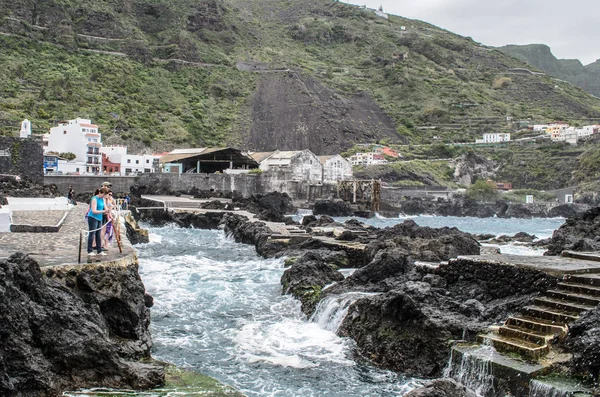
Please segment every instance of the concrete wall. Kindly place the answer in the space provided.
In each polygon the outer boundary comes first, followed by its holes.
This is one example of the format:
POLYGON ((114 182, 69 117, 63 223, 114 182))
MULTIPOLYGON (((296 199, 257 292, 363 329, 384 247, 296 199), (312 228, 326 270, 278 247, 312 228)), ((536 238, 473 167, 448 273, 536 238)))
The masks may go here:
POLYGON ((40 142, 34 138, 20 139, 22 138, 0 136, 0 174, 18 175, 22 177, 27 177, 37 181, 42 181, 43 175, 43 150, 40 142))
POLYGON ((117 193, 122 193, 129 192, 131 187, 135 184, 136 177, 118 177, 96 176, 85 176, 63 175, 55 175, 49 176, 47 175, 43 177, 44 185, 56 185, 59 191, 66 196, 69 186, 72 186, 76 193, 87 192, 93 192, 95 189, 100 188, 104 181, 108 181, 113 184, 112 190, 117 193))

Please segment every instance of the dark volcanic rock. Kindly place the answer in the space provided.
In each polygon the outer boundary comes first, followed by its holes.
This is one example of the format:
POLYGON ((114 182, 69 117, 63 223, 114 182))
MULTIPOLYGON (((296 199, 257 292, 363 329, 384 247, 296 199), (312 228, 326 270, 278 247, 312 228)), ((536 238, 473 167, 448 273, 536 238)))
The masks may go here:
POLYGON ((48 270, 49 278, 43 276, 37 263, 23 254, 15 254, 0 264, 0 396, 56 396, 65 388, 103 387, 145 389, 164 384, 164 372, 161 366, 136 361, 144 357, 149 357, 151 342, 149 331, 149 313, 144 301, 144 288, 137 272, 137 267, 119 268, 87 267, 68 272, 48 270))
POLYGON ((341 216, 352 216, 354 212, 350 205, 342 200, 317 200, 314 205, 313 213, 316 215, 341 216))
POLYGON ((425 386, 414 390, 405 395, 405 397, 476 397, 476 393, 468 389, 463 385, 451 379, 444 378, 446 379, 435 379, 425 386))
POLYGON ((296 260, 294 264, 284 272, 281 278, 281 282, 284 294, 291 294, 301 301, 302 305, 302 311, 308 315, 312 314, 321 296, 322 288, 326 285, 335 282, 343 280, 344 276, 338 271, 336 266, 328 262, 326 258, 321 255, 317 252, 308 252, 296 260))
POLYGON ((6 205, 7 203, 6 197, 34 197, 38 198, 43 197, 49 198, 56 197, 61 195, 56 186, 52 185, 46 186, 36 182, 28 178, 17 179, 17 178, 10 176, 0 176, 0 205, 6 205))
POLYGON ((535 296, 557 284, 557 279, 542 272, 489 262, 466 260, 453 260, 431 273, 423 273, 409 263, 400 251, 393 252, 388 249, 379 253, 376 260, 346 279, 327 290, 328 294, 354 291, 373 292, 382 291, 380 295, 360 299, 353 304, 339 330, 340 335, 354 338, 361 353, 381 366, 415 376, 430 377, 440 376, 449 358, 448 340, 474 340, 477 334, 492 324, 505 320, 508 316, 521 310, 535 296))
POLYGON ((600 250, 600 207, 595 207, 583 213, 574 216, 567 219, 563 225, 554 232, 545 255, 560 255, 563 250, 584 251, 596 251, 600 250))
POLYGON ((595 381, 597 387, 600 380, 600 305, 593 310, 582 314, 580 318, 575 323, 569 324, 569 332, 564 342, 564 346, 573 354, 573 359, 571 365, 573 372, 578 375, 590 377, 592 381, 595 381))
POLYGON ((413 220, 409 220, 395 226, 379 230, 374 232, 378 237, 377 241, 371 242, 367 247, 367 254, 369 258, 373 258, 376 253, 381 249, 390 248, 401 248, 405 250, 416 260, 435 262, 443 261, 462 255, 479 255, 480 251, 479 243, 469 234, 462 232, 455 228, 450 228, 446 227, 437 229, 418 226, 413 220))
POLYGON ((160 209, 145 210, 137 213, 133 207, 134 212, 139 220, 145 221, 153 225, 162 226, 173 223, 178 225, 181 227, 193 227, 199 229, 217 229, 225 213, 226 212, 207 212, 203 214, 197 213, 167 211, 160 209))

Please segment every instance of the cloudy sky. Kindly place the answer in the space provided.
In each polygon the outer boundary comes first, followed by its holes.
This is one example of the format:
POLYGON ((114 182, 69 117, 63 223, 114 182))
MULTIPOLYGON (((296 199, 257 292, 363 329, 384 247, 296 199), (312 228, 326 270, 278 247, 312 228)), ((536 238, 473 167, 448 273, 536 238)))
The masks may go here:
POLYGON ((585 66, 600 58, 600 0, 410 0, 343 0, 349 3, 375 8, 382 6, 385 12, 413 19, 419 19, 464 36, 469 36, 485 45, 498 46, 509 44, 529 44, 540 43, 548 45, 557 58, 579 59, 585 66))

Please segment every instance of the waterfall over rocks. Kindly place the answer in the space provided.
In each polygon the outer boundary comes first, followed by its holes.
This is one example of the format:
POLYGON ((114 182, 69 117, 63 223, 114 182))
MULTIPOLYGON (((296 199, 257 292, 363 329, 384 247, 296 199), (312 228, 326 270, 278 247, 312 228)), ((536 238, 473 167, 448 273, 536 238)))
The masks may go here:
POLYGON ((336 332, 348 313, 349 307, 357 300, 363 297, 378 295, 373 293, 352 292, 339 295, 330 295, 320 301, 315 311, 311 317, 310 321, 317 323, 323 328, 331 331, 336 332))

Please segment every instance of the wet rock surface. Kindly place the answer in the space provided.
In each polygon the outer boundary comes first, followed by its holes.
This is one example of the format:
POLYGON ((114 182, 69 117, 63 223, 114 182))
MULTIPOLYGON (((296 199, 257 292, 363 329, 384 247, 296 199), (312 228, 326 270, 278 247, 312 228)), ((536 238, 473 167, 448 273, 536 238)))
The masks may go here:
POLYGON ((595 387, 600 388, 600 305, 593 310, 582 314, 581 318, 569 325, 569 332, 563 344, 566 349, 573 354, 573 359, 571 363, 571 369, 576 374, 588 377, 595 385, 595 387))
POLYGON ((164 372, 161 366, 138 361, 148 357, 152 343, 149 332, 149 315, 144 298, 144 288, 135 266, 113 269, 103 267, 63 270, 45 269, 43 275, 38 264, 26 255, 17 253, 0 263, 0 378, 0 396, 57 396, 61 390, 85 387, 103 387, 145 389, 164 384, 164 372))
POLYGON ((583 213, 571 217, 566 220, 564 224, 555 231, 548 245, 548 250, 544 255, 560 255, 563 250, 582 251, 600 251, 600 207, 595 207, 583 213))
POLYGON ((476 397, 476 393, 468 389, 463 385, 451 379, 435 379, 425 386, 414 390, 405 395, 405 397, 476 397))
POLYGON ((328 255, 318 252, 308 252, 298 258, 292 266, 283 273, 281 280, 284 294, 291 294, 301 301, 302 305, 302 311, 307 314, 313 312, 317 303, 320 299, 323 287, 329 283, 341 281, 345 278, 341 273, 337 271, 336 260, 332 261, 328 260, 328 255))

